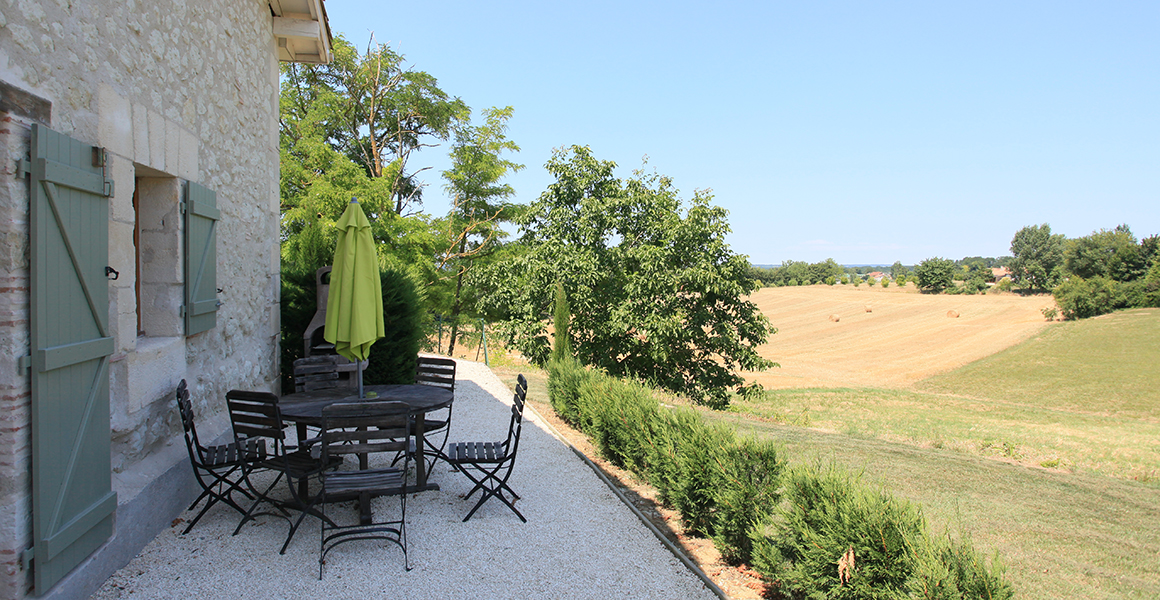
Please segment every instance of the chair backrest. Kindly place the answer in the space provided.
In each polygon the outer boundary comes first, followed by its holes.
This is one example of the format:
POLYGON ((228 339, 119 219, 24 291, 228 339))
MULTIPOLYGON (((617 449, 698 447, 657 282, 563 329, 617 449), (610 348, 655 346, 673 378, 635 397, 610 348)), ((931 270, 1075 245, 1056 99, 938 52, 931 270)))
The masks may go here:
POLYGON ((236 441, 251 437, 268 438, 273 440, 275 456, 284 452, 285 428, 278 404, 278 397, 272 393, 240 390, 229 390, 226 395, 227 404, 236 441))
POLYGON ((509 431, 507 440, 504 444, 508 455, 513 457, 518 447, 520 437, 522 429, 522 419, 526 402, 527 386, 527 381, 523 374, 517 375, 517 385, 513 399, 512 414, 509 424, 509 431))
POLYGON ((190 458, 194 462, 202 463, 205 459, 204 452, 197 435, 187 382, 183 378, 177 387, 175 395, 182 423, 185 441, 190 458))
POLYGON ((358 382, 355 376, 356 365, 340 355, 317 355, 295 360, 293 366, 293 371, 295 383, 295 391, 300 392, 341 387, 350 387, 358 382))
POLYGON ((328 464, 332 456, 389 452, 402 452, 404 457, 403 470, 407 468, 409 440, 412 435, 416 415, 406 403, 394 401, 359 402, 334 404, 324 407, 322 412, 321 457, 324 464, 328 464))
POLYGON ((445 388, 453 391, 455 383, 456 363, 453 359, 437 357, 419 356, 417 361, 415 383, 445 388))

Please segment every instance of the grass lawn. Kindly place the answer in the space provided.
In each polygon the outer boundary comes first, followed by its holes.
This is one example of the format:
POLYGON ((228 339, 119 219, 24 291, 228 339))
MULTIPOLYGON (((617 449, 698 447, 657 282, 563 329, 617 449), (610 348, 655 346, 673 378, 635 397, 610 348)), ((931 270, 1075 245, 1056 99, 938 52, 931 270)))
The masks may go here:
POLYGON ((958 394, 1020 405, 1053 409, 1078 414, 1118 416, 1155 424, 1160 423, 1160 308, 1123 311, 1090 319, 1056 324, 1030 340, 951 372, 929 378, 917 384, 919 390, 958 394))

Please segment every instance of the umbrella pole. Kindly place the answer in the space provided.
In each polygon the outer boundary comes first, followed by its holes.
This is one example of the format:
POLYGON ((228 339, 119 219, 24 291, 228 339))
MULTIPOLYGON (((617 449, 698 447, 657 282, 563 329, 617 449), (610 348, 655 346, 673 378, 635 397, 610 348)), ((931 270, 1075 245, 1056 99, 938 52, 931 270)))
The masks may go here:
POLYGON ((356 372, 358 383, 358 396, 360 400, 365 398, 364 392, 363 381, 363 376, 362 361, 356 359, 356 372))

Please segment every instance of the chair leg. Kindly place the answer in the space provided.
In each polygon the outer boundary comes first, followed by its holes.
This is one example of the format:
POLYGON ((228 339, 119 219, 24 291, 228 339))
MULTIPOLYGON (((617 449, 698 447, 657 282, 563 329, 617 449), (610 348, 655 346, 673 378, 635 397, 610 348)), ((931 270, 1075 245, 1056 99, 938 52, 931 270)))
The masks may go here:
POLYGON ((471 465, 480 472, 483 476, 477 479, 464 468, 460 467, 460 471, 477 484, 464 498, 468 498, 477 490, 482 490, 481 497, 462 522, 468 521, 483 504, 491 497, 497 497, 525 523, 526 519, 514 505, 515 501, 519 500, 519 496, 506 484, 512 472, 511 463, 499 463, 491 471, 479 465, 471 465), (499 470, 506 468, 507 470, 502 479, 498 476, 499 470), (505 491, 512 496, 512 500, 508 500, 504 495, 505 491))
POLYGON ((231 499, 233 491, 238 491, 251 498, 247 492, 239 487, 239 483, 229 479, 230 475, 237 471, 239 467, 234 467, 222 474, 206 469, 203 470, 205 474, 214 478, 213 483, 206 484, 202 476, 202 472, 195 468, 195 475, 198 482, 203 488, 202 492, 187 510, 193 510, 202 499, 208 499, 205 505, 181 534, 185 536, 210 508, 219 502, 223 502, 245 516, 247 511, 231 499))
MULTIPOLYGON (((463 522, 467 522, 484 503, 489 497, 495 497, 505 504, 509 509, 513 511, 522 522, 526 523, 527 519, 522 514, 513 504, 514 500, 510 501, 504 497, 501 490, 485 490, 480 499, 463 520, 463 522)), ((511 492, 509 488, 509 493, 511 492)))
POLYGON ((249 509, 245 512, 232 535, 237 535, 245 523, 260 515, 270 515, 279 517, 289 519, 290 515, 280 504, 269 497, 269 493, 278 483, 285 474, 280 471, 276 478, 264 492, 259 492, 250 480, 248 473, 244 476, 247 486, 254 492, 255 498, 249 509), (278 510, 281 514, 269 512, 255 512, 256 508, 262 504, 262 502, 266 502, 278 510))

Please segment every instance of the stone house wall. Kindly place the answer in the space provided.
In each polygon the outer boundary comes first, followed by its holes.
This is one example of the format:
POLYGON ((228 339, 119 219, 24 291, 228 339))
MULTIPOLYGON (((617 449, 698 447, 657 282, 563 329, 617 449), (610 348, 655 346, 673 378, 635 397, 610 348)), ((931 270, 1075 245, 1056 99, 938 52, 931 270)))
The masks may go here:
MULTIPOLYGON (((30 583, 21 554, 31 544, 30 403, 29 379, 17 361, 29 353, 29 216, 27 180, 16 177, 16 162, 27 155, 32 122, 108 150, 108 170, 116 189, 110 201, 109 262, 121 275, 110 283, 109 324, 117 348, 110 360, 110 403, 114 478, 119 504, 114 539, 136 526, 124 518, 121 511, 161 477, 187 459, 172 393, 181 378, 189 381, 202 440, 211 440, 228 429, 223 393, 233 388, 277 391, 279 314, 278 62, 270 6, 266 0, 85 0, 0 0, 0 277, 0 600, 28 596, 30 583), (216 328, 186 338, 178 311, 183 293, 180 201, 186 180, 214 189, 221 215, 217 231, 217 284, 221 301, 216 328), (139 252, 133 234, 139 228, 139 252)), ((169 494, 172 507, 187 502, 192 479, 185 463, 183 484, 169 494)))

